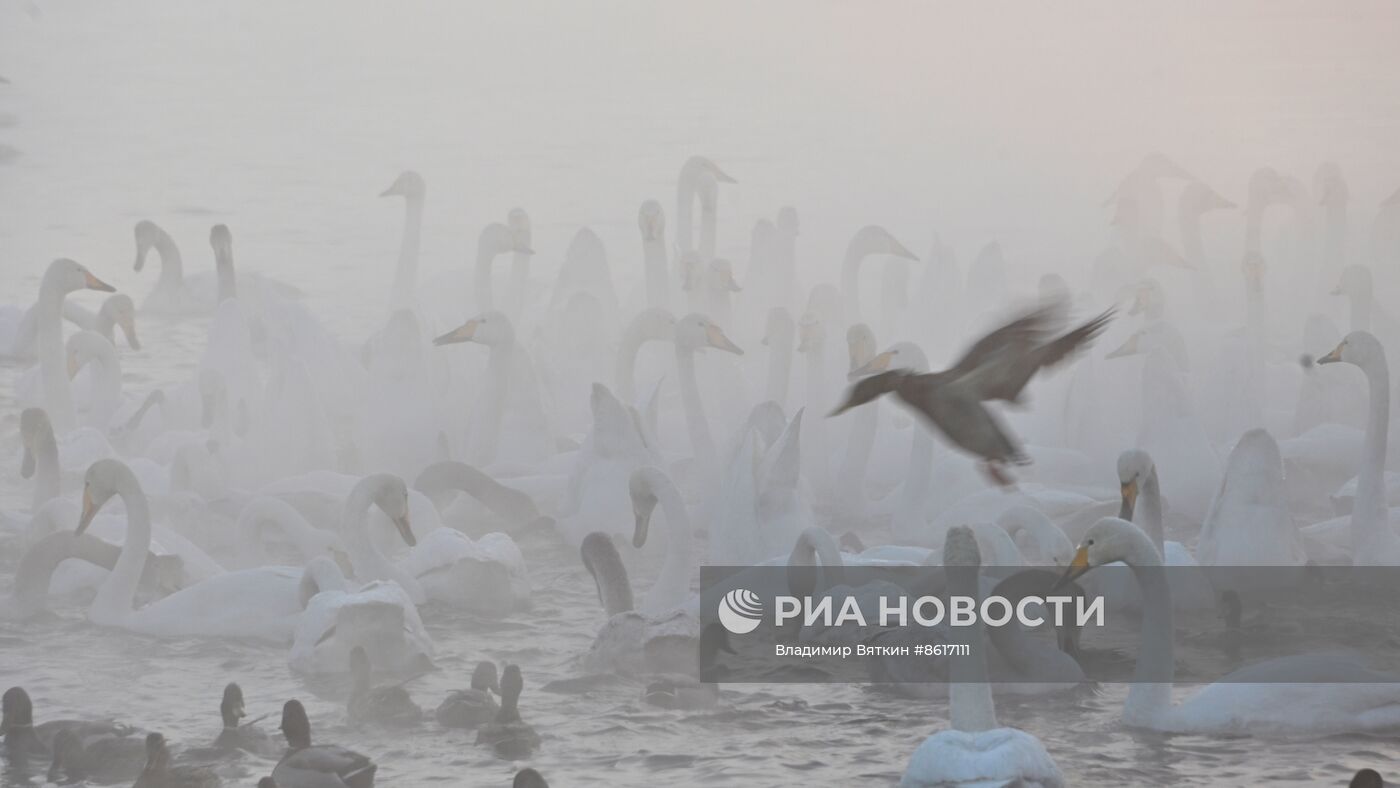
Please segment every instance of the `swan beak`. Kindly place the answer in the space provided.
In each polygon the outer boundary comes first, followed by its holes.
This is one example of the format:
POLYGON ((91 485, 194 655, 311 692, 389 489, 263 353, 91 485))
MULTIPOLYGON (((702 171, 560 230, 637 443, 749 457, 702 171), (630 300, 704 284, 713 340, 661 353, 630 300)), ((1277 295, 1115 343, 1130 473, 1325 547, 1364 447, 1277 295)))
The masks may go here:
POLYGON ((36 468, 36 461, 32 448, 28 445, 24 445, 23 450, 21 468, 21 478, 28 479, 34 475, 36 468))
POLYGON ((91 496, 89 489, 85 485, 82 501, 83 505, 80 519, 74 534, 80 535, 84 533, 93 520, 98 510, 98 508, 91 496))
POLYGON ((330 551, 331 557, 344 574, 351 577, 353 574, 353 565, 346 552, 338 549, 332 548, 330 551))
POLYGON ((736 179, 726 173, 717 166, 712 165, 712 174, 716 181, 720 183, 737 183, 736 179))
POLYGON ((141 348, 139 340, 136 332, 134 320, 127 318, 123 318, 119 323, 130 349, 139 351, 141 348))
POLYGON ((649 523, 657 502, 654 497, 648 500, 634 501, 634 513, 635 519, 634 534, 632 542, 634 547, 640 549, 645 545, 649 530, 649 523))
POLYGON ((899 241, 891 237, 890 240, 890 248, 887 252, 894 256, 913 261, 918 261, 919 258, 899 241))
POLYGON ((851 371, 848 375, 848 381, 853 381, 857 379, 889 370, 894 353, 890 351, 886 351, 877 355, 864 364, 851 371))
POLYGON ((467 342, 472 341, 476 330, 480 322, 476 319, 472 319, 456 329, 438 337, 432 341, 435 346, 467 342))
POLYGON ((1134 334, 1121 346, 1105 356, 1106 359, 1111 359, 1138 354, 1138 335, 1134 334))
POLYGON ((1088 561, 1087 547, 1080 545, 1066 571, 1051 589, 1052 592, 1057 591, 1087 573, 1091 568, 1088 561))
POLYGON ((717 325, 711 324, 706 328, 706 333, 709 346, 720 350, 738 355, 743 355, 744 351, 732 342, 717 325))
POLYGON ((417 545, 416 538, 411 530, 409 516, 405 513, 404 515, 393 518, 394 524, 398 530, 401 537, 407 545, 412 547, 417 545))
POLYGON ((1338 345, 1335 349, 1323 356, 1316 359, 1315 364, 1323 364, 1334 363, 1342 361, 1341 354, 1344 343, 1338 345))
POLYGON ((731 292, 741 292, 742 288, 734 278, 732 274, 726 275, 726 280, 724 284, 726 289, 731 292))
POLYGON ((104 282, 97 278, 89 272, 85 272, 85 287, 88 289, 103 292, 116 292, 116 288, 104 282))
POLYGON ((851 409, 855 404, 853 399, 848 399, 846 402, 840 405, 828 414, 828 418, 832 418, 840 415, 851 409))
POLYGON ((1135 511, 1135 503, 1138 496, 1138 486, 1135 479, 1121 484, 1121 499, 1123 504, 1124 510, 1129 513, 1135 511))
POLYGON ((386 197, 398 195, 402 193, 397 187, 397 183, 395 183, 378 194, 379 197, 386 197))

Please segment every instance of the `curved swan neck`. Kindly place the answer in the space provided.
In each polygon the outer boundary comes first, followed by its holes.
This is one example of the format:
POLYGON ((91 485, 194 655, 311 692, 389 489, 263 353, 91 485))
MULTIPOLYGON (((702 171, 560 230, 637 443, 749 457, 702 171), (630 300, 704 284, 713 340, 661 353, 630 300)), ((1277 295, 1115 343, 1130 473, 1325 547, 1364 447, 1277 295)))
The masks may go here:
POLYGON ((183 266, 182 257, 178 247, 171 236, 162 228, 157 227, 153 247, 159 255, 161 263, 161 270, 157 288, 164 289, 179 287, 183 282, 183 266))
POLYGON ((35 463, 35 484, 31 507, 31 511, 38 512, 45 503, 61 495, 61 472, 57 446, 52 428, 41 429, 33 440, 32 452, 35 463))
POLYGON ((648 593, 645 602, 647 608, 657 613, 678 606, 689 592, 691 571, 692 525, 688 511, 676 487, 669 480, 653 487, 659 503, 665 515, 668 532, 665 558, 658 579, 648 593))
POLYGON ((259 565, 266 560, 262 537, 262 527, 268 523, 275 525, 296 545, 304 559, 314 558, 322 552, 316 541, 317 530, 291 505, 279 499, 267 497, 261 497, 247 504, 239 514, 236 530, 245 536, 248 555, 251 565, 259 565))
POLYGON ((393 566, 375 544, 369 533, 369 510, 390 480, 388 476, 376 475, 366 477, 356 484, 348 496, 342 512, 343 534, 357 575, 363 580, 382 580, 394 577, 393 566))
POLYGON ((111 570, 119 561, 120 549, 88 534, 79 535, 69 531, 59 531, 49 534, 29 548, 21 558, 15 572, 13 594, 16 611, 21 618, 33 615, 43 609, 52 576, 58 565, 67 559, 77 559, 111 570))
POLYGON ((393 293, 396 304, 404 304, 410 300, 417 286, 417 274, 419 259, 423 209, 425 197, 422 193, 415 192, 405 194, 405 212, 404 225, 396 269, 393 293))
MULTIPOLYGON (((984 645, 984 632, 980 617, 976 617, 970 626, 953 628, 954 639, 966 642, 971 652, 971 657, 952 659, 949 668, 949 713, 950 729, 966 732, 976 732, 994 729, 998 727, 988 676, 984 645)), ((950 592, 955 595, 969 597, 977 601, 980 597, 979 580, 980 566, 950 566, 946 568, 950 592)))
POLYGON ((642 346, 649 339, 646 327, 634 319, 623 332, 619 345, 615 377, 618 398, 623 402, 629 403, 633 401, 635 396, 635 373, 636 361, 642 346))
POLYGON ((1159 717, 1171 710, 1171 691, 1174 680, 1173 620, 1169 588, 1160 556, 1145 535, 1138 533, 1134 537, 1130 554, 1123 559, 1131 569, 1140 588, 1142 603, 1139 655, 1124 708, 1125 719, 1131 723, 1143 723, 1159 717))
POLYGON ((135 596, 150 548, 151 528, 148 500, 135 478, 128 470, 118 482, 116 494, 121 497, 126 509, 127 526, 125 539, 115 566, 104 582, 92 606, 92 617, 96 623, 115 623, 133 614, 135 596))
POLYGON ((1137 507, 1138 511, 1133 513, 1132 521, 1140 525, 1160 554, 1165 555, 1165 537, 1162 500, 1158 475, 1154 466, 1149 472, 1143 482, 1139 503, 1137 507))

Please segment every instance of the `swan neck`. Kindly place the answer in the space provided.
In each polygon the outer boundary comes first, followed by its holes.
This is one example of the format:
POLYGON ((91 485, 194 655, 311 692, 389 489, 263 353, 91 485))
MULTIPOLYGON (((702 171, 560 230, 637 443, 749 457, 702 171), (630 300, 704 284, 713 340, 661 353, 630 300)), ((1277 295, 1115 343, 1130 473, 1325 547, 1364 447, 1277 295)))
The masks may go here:
POLYGON ((61 495, 61 473, 57 445, 52 429, 44 429, 35 438, 33 451, 36 468, 35 485, 31 511, 39 512, 43 504, 61 495))
POLYGON ((669 293, 670 287, 668 269, 668 262, 663 238, 650 239, 643 238, 644 269, 648 307, 655 308, 669 308, 669 293))
POLYGON ((791 376, 792 356, 792 342, 789 336, 783 335, 770 340, 769 353, 769 365, 767 381, 767 398, 785 407, 787 402, 791 376))
MULTIPOLYGON (((955 730, 972 733, 998 728, 985 657, 983 623, 978 615, 970 626, 952 628, 953 639, 967 643, 971 653, 970 657, 952 659, 949 669, 949 707, 950 727, 955 730)), ((979 567, 956 566, 947 568, 952 594, 979 600, 979 567)))
POLYGON ((647 607, 654 612, 660 612, 677 607, 682 603, 690 588, 692 526, 687 508, 678 491, 672 484, 664 484, 656 490, 659 504, 665 514, 667 531, 666 553, 661 572, 652 590, 648 592, 647 607))
POLYGON ((1161 559, 1150 548, 1150 544, 1142 542, 1135 555, 1126 559, 1140 587, 1142 603, 1141 634, 1138 659, 1124 709, 1125 719, 1131 723, 1141 723, 1160 718, 1172 708, 1170 695, 1174 679, 1174 654, 1172 613, 1168 585, 1161 559))
POLYGON ((75 417, 65 359, 65 352, 62 328, 62 306, 67 292, 46 280, 41 287, 36 309, 36 348, 40 364, 44 398, 43 404, 56 432, 66 432, 73 428, 75 417))
POLYGON ((115 566, 105 581, 93 606, 96 621, 100 623, 117 621, 132 614, 135 596, 150 547, 151 535, 150 512, 147 498, 132 476, 122 481, 117 492, 125 505, 127 521, 126 536, 115 566))
POLYGON ((1141 515, 1135 518, 1151 540, 1161 555, 1165 556, 1165 540, 1163 510, 1159 479, 1155 467, 1143 482, 1139 507, 1141 515))
POLYGON ((1364 369, 1368 383, 1370 401, 1361 468, 1358 475, 1356 495, 1353 504, 1352 526, 1353 554, 1357 563, 1363 563, 1365 556, 1394 555, 1400 548, 1400 544, 1389 525, 1383 477, 1388 445, 1388 436, 1390 417, 1390 388, 1388 364, 1384 356, 1377 356, 1364 369))
POLYGON ((493 294, 492 267, 496 253, 492 250, 488 236, 484 234, 479 241, 474 269, 474 291, 478 309, 482 313, 493 310, 493 294))
POLYGON ((161 269, 157 287, 164 289, 179 287, 183 282, 183 264, 181 254, 172 237, 163 229, 159 229, 154 243, 154 247, 160 257, 161 269))
POLYGON ((688 429, 693 449, 705 468, 710 468, 714 466, 717 454, 699 391, 695 369, 695 350, 683 347, 679 342, 676 346, 676 355, 680 381, 680 385, 688 429))
POLYGON ((406 197, 404 225, 396 269, 394 287, 394 295, 396 303, 403 304, 410 300, 417 287, 417 273, 419 260, 422 219, 424 200, 423 195, 411 194, 406 197))

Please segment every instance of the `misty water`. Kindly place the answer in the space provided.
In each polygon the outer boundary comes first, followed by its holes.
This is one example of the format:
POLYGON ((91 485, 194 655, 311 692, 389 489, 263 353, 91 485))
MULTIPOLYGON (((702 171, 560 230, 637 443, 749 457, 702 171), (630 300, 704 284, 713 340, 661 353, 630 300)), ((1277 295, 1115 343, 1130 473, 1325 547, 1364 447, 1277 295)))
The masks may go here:
MULTIPOLYGON (((1346 174, 1351 209, 1346 261, 1371 264, 1381 305, 1397 280, 1397 217, 1377 207, 1400 183, 1400 72, 1393 47, 1400 11, 1379 2, 1338 9, 1293 2, 1124 10, 1117 5, 948 7, 916 3, 706 3, 683 9, 650 3, 344 4, 25 2, 0 9, 0 304, 32 304, 49 260, 68 256, 142 305, 160 266, 133 271, 133 224, 151 218, 179 243, 187 274, 213 272, 209 227, 231 227, 239 266, 301 289, 300 303, 353 355, 386 325, 404 212, 401 199, 377 197, 406 168, 427 180, 420 269, 426 353, 450 353, 454 394, 487 372, 484 348, 426 344, 478 312, 470 275, 480 228, 520 205, 531 217, 535 309, 544 311, 571 237, 587 226, 603 241, 624 319, 645 304, 636 208, 649 197, 665 208, 668 246, 674 241, 676 173, 691 155, 706 155, 738 181, 720 186, 716 256, 731 259, 739 285, 748 284, 752 227, 790 204, 801 218, 791 316, 801 317, 812 284, 840 281, 841 254, 858 228, 879 223, 926 261, 939 242, 954 249, 964 272, 988 242, 998 241, 1007 266, 1002 301, 940 323, 900 300, 867 262, 863 306, 881 347, 919 340, 938 370, 997 318, 1037 297, 1041 274, 1059 272, 1074 291, 1076 318, 1131 300, 1134 291, 1091 280, 1095 258, 1117 238, 1107 197, 1148 152, 1161 151, 1240 207, 1252 172, 1267 165, 1311 183, 1318 164, 1336 160, 1346 174)), ((219 732, 219 692, 238 680, 252 717, 273 734, 284 700, 306 702, 316 740, 352 747, 377 761, 379 785, 506 785, 527 764, 558 786, 896 784, 918 743, 948 725, 948 701, 903 699, 862 684, 723 685, 716 708, 674 712, 642 703, 642 677, 586 678, 578 663, 606 618, 577 548, 536 527, 514 534, 530 570, 532 608, 498 618, 420 604, 436 668, 404 685, 429 712, 484 659, 519 664, 525 681, 520 713, 543 737, 534 755, 512 762, 429 720, 406 731, 347 723, 348 677, 307 679, 289 670, 286 647, 245 640, 146 637, 88 623, 87 596, 51 601, 52 612, 25 622, 0 621, 0 685, 26 687, 37 718, 111 717, 164 734, 178 748, 205 745, 219 732)), ((1071 785, 1343 785, 1363 765, 1396 774, 1400 747, 1393 735, 1305 737, 1169 735, 1127 729, 1120 720, 1126 684, 1040 698, 996 698, 1000 721, 1038 736, 1071 785)), ((1141 319, 1123 311, 1090 352, 1098 381, 1086 395, 1063 369, 1032 383, 1028 407, 1008 419, 1031 443, 1071 445, 1089 459, 1065 490, 1117 501, 1114 456, 1138 440, 1141 359, 1110 368, 1102 356, 1129 339, 1141 319), (1069 415, 1074 398, 1097 397, 1094 418, 1069 415)), ((1178 270, 1159 272, 1196 358, 1198 380, 1233 366, 1212 357, 1228 327, 1245 325, 1246 298, 1239 274, 1243 210, 1209 219, 1203 238, 1216 277, 1208 307, 1188 312, 1199 282, 1178 270)), ((744 356, 700 359, 699 373, 721 452, 765 391, 764 316, 740 294, 729 335, 744 356)), ((119 344, 123 390, 136 396, 196 378, 210 315, 171 317, 137 311, 140 351, 119 344)), ((586 325, 535 330, 532 349, 576 330, 604 361, 559 371, 554 431, 579 442, 590 430, 586 369, 610 383, 616 338, 586 325)), ((1282 366, 1333 347, 1303 347, 1303 314, 1320 313, 1345 328, 1347 303, 1296 278, 1275 304, 1269 323, 1282 366)), ((26 512, 33 485, 18 472, 21 364, 0 366, 0 510, 26 512)), ((638 392, 662 379, 662 447, 690 456, 669 347, 642 351, 638 392)), ((808 403, 808 421, 826 415, 845 381, 845 332, 827 336, 831 402, 805 403, 801 356, 795 356, 787 414, 808 403)), ((879 456, 899 467, 915 425, 893 402, 881 404, 879 456)), ((247 756, 217 765, 227 784, 254 785, 276 762, 247 756)), ((957 476, 962 491, 994 488, 941 442, 936 467, 957 476)), ((882 520, 828 520, 833 534, 858 529, 868 545, 896 540, 882 520)), ((1231 385, 1193 384, 1197 410, 1225 409, 1231 385)), ((1269 221, 1263 251, 1285 258, 1297 229, 1269 221)), ((1221 465, 1242 428, 1222 417, 1211 434, 1221 465)), ((628 558, 638 596, 656 578, 660 560, 628 558)), ((449 429, 461 432, 475 405, 464 393, 447 406, 449 429)), ((9 594, 18 554, 0 554, 0 593, 9 594)), ((850 416, 828 422, 830 452, 843 448, 850 416)), ((44 772, 4 772, 0 785, 43 784, 44 772)), ((345 473, 379 471, 375 459, 341 457, 345 473)), ((923 262, 913 262, 908 296, 922 293, 923 262)), ((1270 404, 1292 411, 1298 380, 1270 404)), ((96 310, 102 295, 83 291, 68 298, 96 310)), ((66 469, 65 492, 76 494, 82 469, 66 469)), ((1297 516, 1300 524, 1330 517, 1321 505, 1297 516)), ((505 257, 497 263, 497 295, 508 286, 505 257)), ((1018 468, 1035 485, 1062 481, 1018 468)), ((677 288, 671 311, 688 312, 677 288)))

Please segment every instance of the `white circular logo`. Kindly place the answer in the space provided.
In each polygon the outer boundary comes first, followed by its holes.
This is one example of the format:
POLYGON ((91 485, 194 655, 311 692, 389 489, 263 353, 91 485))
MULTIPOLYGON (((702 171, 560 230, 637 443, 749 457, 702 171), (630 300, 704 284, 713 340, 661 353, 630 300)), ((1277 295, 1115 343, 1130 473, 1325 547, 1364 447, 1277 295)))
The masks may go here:
POLYGON ((733 589, 720 600, 718 607, 718 618, 725 629, 734 634, 748 634, 759 626, 763 610, 763 605, 758 595, 746 589, 733 589))

